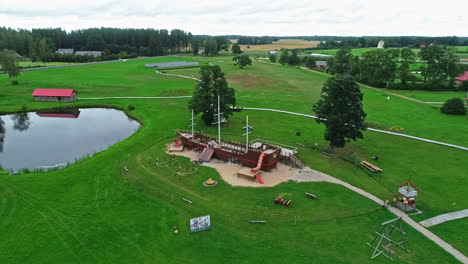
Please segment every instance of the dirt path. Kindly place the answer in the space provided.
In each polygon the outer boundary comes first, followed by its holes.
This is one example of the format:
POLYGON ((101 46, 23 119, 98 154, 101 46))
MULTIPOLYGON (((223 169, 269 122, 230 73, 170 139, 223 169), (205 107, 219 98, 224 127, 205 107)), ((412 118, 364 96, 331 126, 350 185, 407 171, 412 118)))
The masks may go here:
POLYGON ((462 210, 449 213, 436 216, 425 220, 418 223, 425 227, 429 227, 443 223, 449 221, 463 218, 468 217, 468 209, 464 209, 466 210, 462 210))
MULTIPOLYGON (((326 174, 320 172, 306 167, 301 174, 295 176, 290 179, 300 182, 316 182, 321 181, 328 182, 341 185, 368 198, 381 205, 383 205, 384 201, 373 195, 363 190, 343 181, 326 174)), ((387 206, 387 209, 394 214, 399 217, 408 224, 445 250, 452 255, 461 262, 467 264, 468 262, 468 258, 462 253, 456 249, 436 235, 428 230, 424 227, 416 222, 403 212, 396 208, 391 206, 387 206)))
MULTIPOLYGON (((384 90, 384 89, 372 87, 361 83, 358 84, 362 86, 364 86, 363 87, 377 91, 390 95, 395 96, 414 102, 422 104, 443 104, 443 102, 427 102, 419 100, 405 96, 395 93, 384 90)), ((328 74, 312 70, 306 67, 301 67, 303 66, 299 67, 301 69, 319 74, 326 76, 331 76, 328 74)), ((257 61, 267 64, 274 65, 279 65, 272 63, 263 61, 258 59, 257 61)))

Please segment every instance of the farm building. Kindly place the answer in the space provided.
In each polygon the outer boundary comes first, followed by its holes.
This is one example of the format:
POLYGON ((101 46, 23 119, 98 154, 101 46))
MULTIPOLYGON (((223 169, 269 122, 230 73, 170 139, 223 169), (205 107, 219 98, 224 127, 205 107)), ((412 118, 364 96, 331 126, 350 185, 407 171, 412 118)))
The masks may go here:
POLYGON ((275 55, 279 52, 275 51, 269 51, 268 54, 271 55, 275 55))
POLYGON ((102 52, 100 51, 77 51, 76 50, 75 55, 87 56, 91 56, 96 57, 102 56, 102 52))
POLYGON ((56 53, 64 55, 73 55, 75 51, 73 50, 75 49, 58 49, 56 52, 56 53))
POLYGON ((462 75, 455 78, 455 81, 457 85, 461 85, 464 81, 468 81, 468 71, 464 71, 464 73, 462 75))
POLYGON ((328 65, 327 61, 316 61, 315 64, 315 68, 327 68, 328 66, 328 65))
POLYGON ((332 55, 322 54, 313 53, 311 54, 310 55, 310 56, 315 57, 324 58, 328 58, 333 57, 332 55))
POLYGON ((77 92, 73 89, 35 89, 32 95, 34 97, 35 101, 63 101, 67 102, 69 101, 73 101, 77 99, 77 92))

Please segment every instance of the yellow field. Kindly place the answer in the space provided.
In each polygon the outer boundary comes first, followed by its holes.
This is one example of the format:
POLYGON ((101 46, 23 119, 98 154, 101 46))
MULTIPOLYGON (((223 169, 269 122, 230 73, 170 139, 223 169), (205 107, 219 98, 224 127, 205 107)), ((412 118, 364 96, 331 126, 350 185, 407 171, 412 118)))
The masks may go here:
POLYGON ((271 44, 259 45, 250 45, 250 48, 247 48, 248 45, 240 45, 241 49, 244 50, 261 51, 265 51, 280 50, 281 48, 290 49, 312 48, 313 48, 317 47, 320 42, 321 41, 308 41, 301 39, 281 39, 271 44))

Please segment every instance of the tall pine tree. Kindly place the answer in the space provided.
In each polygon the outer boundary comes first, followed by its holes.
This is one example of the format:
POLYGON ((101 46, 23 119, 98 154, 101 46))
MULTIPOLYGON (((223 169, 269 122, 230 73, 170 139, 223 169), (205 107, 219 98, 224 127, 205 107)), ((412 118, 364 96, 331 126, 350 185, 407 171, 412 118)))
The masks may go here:
POLYGON ((227 120, 233 112, 231 106, 234 106, 236 102, 234 89, 229 87, 228 84, 220 67, 216 65, 205 65, 200 68, 200 73, 201 77, 195 88, 192 98, 189 103, 189 109, 193 109, 195 114, 202 113, 202 119, 206 125, 211 125, 214 121, 214 115, 217 111, 218 105, 217 106, 218 94, 220 97, 220 109, 223 114, 223 117, 227 120))

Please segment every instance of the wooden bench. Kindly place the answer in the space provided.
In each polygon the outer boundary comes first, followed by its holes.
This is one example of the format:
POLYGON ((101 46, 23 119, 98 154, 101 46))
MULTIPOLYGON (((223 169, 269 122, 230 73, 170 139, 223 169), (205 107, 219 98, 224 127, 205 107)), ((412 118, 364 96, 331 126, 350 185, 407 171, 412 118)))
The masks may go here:
POLYGON ((382 172, 383 170, 376 166, 366 161, 361 161, 361 163, 360 164, 372 172, 382 172))
POLYGON ((306 192, 303 193, 308 197, 312 199, 316 199, 318 197, 316 195, 306 192))

